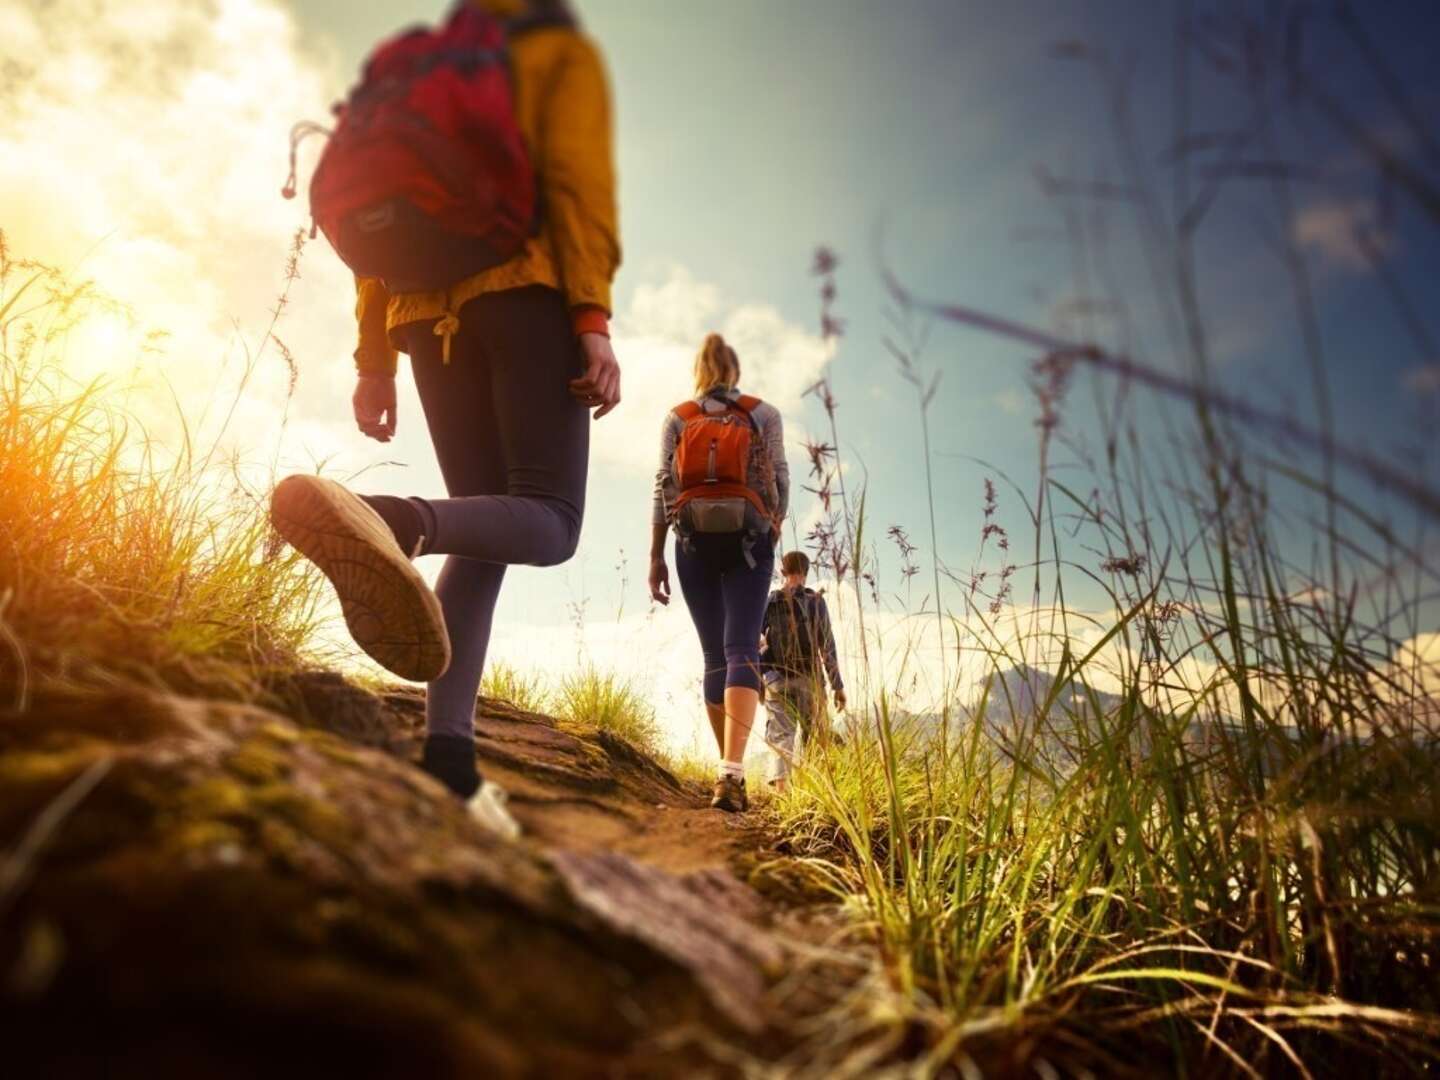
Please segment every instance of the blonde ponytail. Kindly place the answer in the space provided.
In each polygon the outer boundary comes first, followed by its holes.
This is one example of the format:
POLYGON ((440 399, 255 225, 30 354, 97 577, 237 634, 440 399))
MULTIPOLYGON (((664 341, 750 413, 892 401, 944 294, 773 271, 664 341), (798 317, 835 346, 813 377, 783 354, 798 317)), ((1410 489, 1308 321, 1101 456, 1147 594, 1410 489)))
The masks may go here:
POLYGON ((700 396, 718 388, 728 390, 733 389, 738 385, 740 373, 738 358, 735 352, 718 333, 709 333, 696 357, 694 369, 696 395, 700 396))

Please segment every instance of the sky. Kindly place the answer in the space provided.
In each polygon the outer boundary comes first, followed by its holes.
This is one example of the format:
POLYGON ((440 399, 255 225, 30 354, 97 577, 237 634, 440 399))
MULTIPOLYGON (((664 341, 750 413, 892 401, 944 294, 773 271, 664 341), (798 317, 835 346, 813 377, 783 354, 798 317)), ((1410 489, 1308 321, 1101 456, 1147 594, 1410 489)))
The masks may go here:
MULTIPOLYGON (((1143 221, 1122 168, 1130 152, 1169 213, 1176 189, 1175 27, 1187 9, 1208 58, 1193 60, 1191 201, 1224 159, 1227 133, 1269 125, 1274 145, 1247 143, 1234 157, 1253 173, 1219 188, 1195 244, 1215 378, 1229 393, 1312 426, 1320 420, 1287 257, 1303 262, 1319 313, 1320 355, 1338 442, 1435 477, 1433 406, 1440 383, 1434 281, 1440 281, 1440 224, 1276 74, 1262 67, 1267 115, 1241 89, 1244 53, 1209 31, 1218 15, 1250 12, 1259 43, 1285 40, 1264 18, 1285 5, 959 0, 579 0, 576 6, 606 55, 615 100, 624 264, 616 284, 615 345, 626 378, 623 408, 596 425, 587 519, 579 557, 561 569, 512 571, 500 607, 494 657, 557 672, 580 662, 618 670, 650 690, 676 746, 698 745, 698 651, 682 608, 651 610, 644 585, 652 459, 663 412, 688 393, 690 359, 707 330, 721 329, 739 350, 747 388, 782 408, 795 472, 805 475, 804 440, 830 439, 825 413, 805 388, 829 378, 850 489, 864 488, 872 535, 893 524, 907 528, 928 577, 933 548, 957 574, 1000 569, 993 546, 978 558, 984 479, 1002 476, 996 517, 1018 538, 1030 533, 1019 492, 1035 496, 1039 408, 1027 376, 1035 351, 968 328, 911 315, 925 377, 941 379, 928 411, 938 544, 932 544, 918 400, 883 341, 899 337, 881 267, 921 297, 966 305, 1068 336, 1099 336, 1164 371, 1186 370, 1153 284, 1166 268, 1145 259, 1143 221), (823 243, 838 253, 839 341, 821 340, 813 251, 823 243), (1109 72, 1125 72, 1134 146, 1113 136, 1116 103, 1094 61, 1102 49, 1109 72), (1285 205, 1267 164, 1302 161, 1285 205), (1091 186, 1095 198, 1057 197, 1046 176, 1091 186), (1410 317, 1391 301, 1393 288, 1412 298, 1410 317)), ((275 332, 295 361, 294 373, 267 336, 292 234, 307 224, 302 205, 281 200, 288 127, 342 97, 370 46, 398 27, 437 16, 436 3, 334 0, 13 0, 0 9, 0 222, 13 248, 93 279, 134 314, 82 326, 64 346, 64 366, 78 377, 110 375, 126 403, 162 441, 178 439, 177 403, 188 427, 210 431, 256 475, 319 465, 363 490, 436 495, 442 491, 412 388, 402 376, 399 438, 387 447, 363 441, 348 420, 354 300, 348 274, 322 240, 308 245, 275 332)), ((1389 66, 1379 73, 1333 19, 1307 27, 1305 62, 1355 125, 1433 183, 1440 179, 1440 77, 1433 71, 1434 4, 1399 1, 1362 7, 1365 28, 1389 66), (1401 103, 1385 92, 1388 73, 1408 89, 1401 103)), ((1074 386, 1060 435, 1095 449, 1091 402, 1114 400, 1114 384, 1074 386)), ((1135 396, 1126 417, 1162 457, 1183 411, 1135 396)), ((934 655, 939 633, 890 604, 891 637, 934 655)), ((1408 525, 1407 510, 1362 475, 1343 476, 1346 493, 1408 525)), ((798 493, 792 536, 803 536, 819 517, 813 498, 798 493)), ((885 594, 898 590, 898 560, 879 549, 885 594)), ((1104 612, 1103 593, 1073 598, 1104 612)))

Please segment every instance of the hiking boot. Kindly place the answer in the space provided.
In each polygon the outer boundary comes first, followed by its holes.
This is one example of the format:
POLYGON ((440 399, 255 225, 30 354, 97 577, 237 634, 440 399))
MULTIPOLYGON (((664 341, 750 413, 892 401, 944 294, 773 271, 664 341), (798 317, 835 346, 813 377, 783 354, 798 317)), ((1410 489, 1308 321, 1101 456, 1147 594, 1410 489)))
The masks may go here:
POLYGON ((468 802, 468 809, 473 818, 485 829, 505 839, 513 841, 518 840, 521 834, 521 828, 508 810, 508 793, 498 785, 489 781, 483 781, 478 791, 468 802))
POLYGON ((712 808, 734 813, 748 810, 748 797, 744 780, 728 776, 722 776, 716 780, 712 799, 710 804, 712 808))
POLYGON ((436 679, 450 663, 450 646, 439 601, 399 546, 389 526, 370 506, 338 483, 317 476, 297 475, 284 478, 272 492, 271 519, 278 533, 318 567, 334 585, 348 629, 357 644, 375 661, 402 679, 420 682, 436 679))

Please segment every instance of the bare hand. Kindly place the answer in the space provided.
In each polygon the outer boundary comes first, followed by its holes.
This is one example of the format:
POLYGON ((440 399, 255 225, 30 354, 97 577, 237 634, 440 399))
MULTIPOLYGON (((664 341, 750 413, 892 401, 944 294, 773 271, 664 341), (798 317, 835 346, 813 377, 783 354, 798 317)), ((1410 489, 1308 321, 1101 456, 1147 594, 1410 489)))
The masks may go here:
POLYGON ((365 435, 383 443, 392 440, 396 430, 397 401, 394 375, 372 374, 360 374, 352 399, 353 411, 358 428, 365 435))
POLYGON ((668 566, 663 558, 651 559, 648 581, 652 600, 664 606, 668 605, 671 593, 668 566))
POLYGON ((613 410, 621 402, 621 371, 612 349, 610 340, 606 335, 595 333, 584 333, 579 336, 579 345, 586 364, 586 374, 569 382, 570 393, 588 408, 595 408, 594 419, 598 420, 613 410))
POLYGON ((836 689, 833 696, 836 709, 839 712, 844 712, 847 705, 847 698, 844 689, 836 689))

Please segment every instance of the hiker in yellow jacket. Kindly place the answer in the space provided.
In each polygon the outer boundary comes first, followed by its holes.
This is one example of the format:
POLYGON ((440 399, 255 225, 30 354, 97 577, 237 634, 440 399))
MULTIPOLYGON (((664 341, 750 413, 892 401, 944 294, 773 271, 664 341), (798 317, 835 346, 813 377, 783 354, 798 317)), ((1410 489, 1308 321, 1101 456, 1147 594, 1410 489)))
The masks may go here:
POLYGON ((278 485, 271 504, 279 531, 324 570, 335 585, 353 637, 374 659, 403 677, 428 681, 423 767, 508 832, 504 810, 478 776, 473 743, 473 711, 500 588, 507 564, 554 565, 570 558, 579 539, 586 487, 590 409, 599 420, 620 402, 620 371, 607 336, 612 280, 619 263, 609 94, 601 57, 561 0, 470 0, 514 27, 508 44, 516 119, 535 170, 540 208, 539 227, 514 257, 437 292, 390 292, 379 279, 358 280, 355 419, 362 433, 384 443, 395 434, 397 352, 407 352, 449 497, 445 499, 356 496, 337 483, 314 477, 289 477, 278 485), (433 594, 410 562, 424 553, 449 555, 433 594))
MULTIPOLYGON (((362 278, 358 283, 357 315, 360 342, 354 356, 360 374, 395 375, 398 350, 406 350, 405 328, 422 321, 453 318, 464 304, 479 295, 537 285, 561 292, 572 313, 576 335, 592 332, 605 337, 611 305, 611 284, 620 261, 613 161, 610 101, 600 53, 588 38, 563 24, 530 31, 512 41, 511 54, 518 120, 541 181, 542 216, 539 232, 515 259, 459 283, 447 293, 389 295, 379 280, 362 278)), ((504 19, 553 10, 559 20, 565 17, 565 5, 547 0, 471 0, 504 19)), ((387 426, 374 424, 376 404, 384 415, 392 406, 390 399, 367 400, 366 420, 356 417, 368 434, 383 435, 387 426)))

